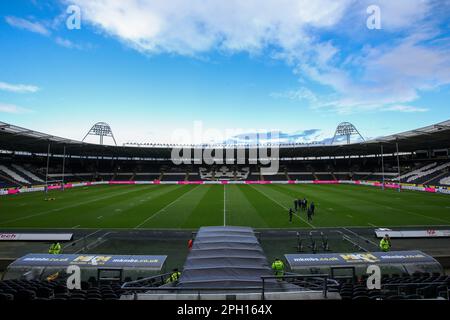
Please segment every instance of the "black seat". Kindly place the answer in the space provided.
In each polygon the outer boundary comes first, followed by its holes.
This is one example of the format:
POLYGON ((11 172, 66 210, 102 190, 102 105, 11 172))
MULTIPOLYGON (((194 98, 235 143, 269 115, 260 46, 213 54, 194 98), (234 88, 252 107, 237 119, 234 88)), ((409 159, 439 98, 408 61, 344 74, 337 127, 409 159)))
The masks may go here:
POLYGON ((388 300, 403 300, 404 298, 404 296, 396 295, 391 295, 386 298, 388 300))
POLYGON ((86 281, 81 281, 81 289, 84 290, 89 290, 87 289, 91 288, 92 284, 86 281))
POLYGON ((19 290, 14 297, 14 300, 21 301, 30 301, 35 299, 36 298, 36 294, 35 291, 29 290, 19 290))
POLYGON ((92 297, 88 296, 87 299, 89 301, 101 301, 103 300, 99 297, 92 297))
POLYGON ((64 294, 68 292, 67 287, 62 285, 57 285, 54 289, 54 293, 57 294, 64 294))
POLYGON ((47 287, 41 287, 36 290, 37 297, 44 298, 48 298, 52 296, 53 294, 53 290, 47 287))
POLYGON ((354 300, 370 300, 368 296, 366 295, 358 295, 356 296, 355 296, 351 299, 354 300))
POLYGON ((422 296, 421 296, 417 294, 413 294, 405 296, 405 299, 413 300, 414 299, 422 299, 422 296))
POLYGON ((0 302, 10 301, 14 300, 14 295, 6 293, 0 293, 0 302))

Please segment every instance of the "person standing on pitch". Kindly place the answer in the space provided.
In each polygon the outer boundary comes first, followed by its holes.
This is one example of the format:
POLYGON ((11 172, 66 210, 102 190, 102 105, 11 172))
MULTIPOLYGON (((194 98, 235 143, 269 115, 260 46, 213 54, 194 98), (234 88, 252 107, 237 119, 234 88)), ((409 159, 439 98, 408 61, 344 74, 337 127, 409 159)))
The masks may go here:
POLYGON ((298 210, 298 200, 296 199, 294 199, 294 208, 297 213, 298 210))
POLYGON ((292 223, 293 214, 294 212, 292 208, 290 208, 289 211, 289 222, 292 223))
POLYGON ((308 202, 306 198, 304 198, 303 201, 303 208, 306 212, 307 211, 308 205, 307 206, 308 202))
POLYGON ((307 210, 307 217, 308 221, 312 221, 312 212, 311 207, 308 207, 307 210))
POLYGON ((311 202, 310 207, 312 216, 313 215, 315 214, 315 207, 314 202, 311 202))

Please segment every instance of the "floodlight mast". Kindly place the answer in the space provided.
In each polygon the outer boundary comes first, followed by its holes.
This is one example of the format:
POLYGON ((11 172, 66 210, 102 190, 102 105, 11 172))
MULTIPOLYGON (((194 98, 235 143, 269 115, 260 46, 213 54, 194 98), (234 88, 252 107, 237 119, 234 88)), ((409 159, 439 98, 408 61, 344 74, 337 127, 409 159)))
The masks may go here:
POLYGON ((103 122, 99 122, 95 124, 94 124, 82 140, 84 143, 84 141, 88 135, 92 135, 99 136, 100 144, 101 145, 103 145, 103 138, 106 137, 111 137, 113 140, 115 145, 117 146, 117 144, 113 134, 111 128, 108 123, 103 122))
POLYGON ((333 138, 331 144, 335 144, 334 143, 337 137, 344 136, 346 137, 346 143, 350 145, 351 137, 352 135, 356 135, 360 137, 364 142, 365 140, 363 137, 359 132, 354 125, 348 122, 341 122, 337 127, 333 138))

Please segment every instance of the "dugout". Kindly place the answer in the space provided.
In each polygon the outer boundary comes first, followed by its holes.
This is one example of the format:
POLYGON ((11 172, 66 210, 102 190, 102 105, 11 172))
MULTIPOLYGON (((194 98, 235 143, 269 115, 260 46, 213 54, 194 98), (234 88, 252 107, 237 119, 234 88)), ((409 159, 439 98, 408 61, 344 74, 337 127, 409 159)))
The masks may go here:
POLYGON ((128 281, 160 274, 165 272, 166 255, 104 255, 82 254, 28 254, 12 262, 7 268, 3 276, 3 280, 13 279, 46 280, 48 277, 63 278, 67 275, 66 271, 69 266, 76 265, 80 267, 81 273, 81 281, 87 281, 93 278, 99 281, 128 281))
POLYGON ((366 275, 368 265, 375 265, 379 266, 383 275, 402 274, 406 274, 411 275, 415 273, 437 273, 444 274, 443 266, 435 259, 429 255, 417 250, 412 251, 371 252, 357 253, 340 253, 318 254, 286 254, 285 257, 292 272, 303 274, 329 274, 332 278, 339 277, 359 276, 366 275))

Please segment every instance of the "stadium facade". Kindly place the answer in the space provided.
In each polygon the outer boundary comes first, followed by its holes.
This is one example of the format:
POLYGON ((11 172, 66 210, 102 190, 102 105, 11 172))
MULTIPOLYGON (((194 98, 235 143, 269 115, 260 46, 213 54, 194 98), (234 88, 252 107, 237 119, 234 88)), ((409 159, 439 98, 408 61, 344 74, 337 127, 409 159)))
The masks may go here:
POLYGON ((150 144, 146 146, 113 146, 87 143, 58 137, 0 122, 0 188, 6 189, 11 188, 18 189, 26 187, 78 182, 145 183, 207 183, 252 181, 256 183, 293 183, 322 182, 335 183, 339 181, 354 183, 366 181, 398 188, 399 181, 404 187, 430 191, 446 192, 446 186, 450 185, 449 161, 450 139, 450 120, 405 132, 361 142, 345 144, 325 144, 317 143, 305 144, 299 143, 254 145, 250 144, 228 145, 221 144, 203 145, 150 144), (264 159, 266 163, 271 160, 279 162, 276 174, 264 174, 261 153, 257 153, 262 148, 268 149, 264 159), (186 150, 182 164, 176 166, 173 161, 173 149, 186 150), (204 154, 213 154, 215 164, 206 164, 201 161, 204 154))
MULTIPOLYGON (((20 255, 11 261, 1 282, 1 299, 28 300, 42 299, 79 300, 244 299, 270 300, 287 299, 305 300, 332 299, 372 300, 397 299, 449 299, 450 278, 444 272, 450 265, 448 220, 444 219, 447 195, 436 195, 441 210, 434 216, 392 208, 401 221, 396 230, 379 228, 374 225, 317 228, 298 213, 296 227, 280 220, 287 207, 261 190, 252 189, 259 201, 249 203, 250 197, 246 197, 246 209, 238 210, 243 202, 236 202, 232 213, 243 214, 261 201, 261 216, 252 216, 271 224, 267 230, 243 226, 238 218, 236 226, 228 225, 225 186, 229 184, 349 184, 450 194, 450 158, 450 121, 367 141, 343 144, 186 145, 155 144, 146 146, 110 146, 70 140, 0 122, 0 194, 3 199, 22 200, 13 194, 99 185, 167 185, 225 185, 211 190, 217 197, 203 207, 195 201, 184 207, 173 208, 176 202, 196 189, 175 190, 151 191, 165 199, 160 203, 144 188, 135 200, 155 204, 153 211, 135 210, 121 216, 123 209, 109 207, 106 202, 80 213, 77 193, 72 202, 61 207, 56 201, 42 203, 42 197, 28 200, 43 206, 42 211, 22 214, 18 202, 9 201, 7 205, 13 210, 3 216, 4 233, 0 233, 0 240, 26 244, 22 247, 11 246, 13 255, 20 255), (171 223, 176 223, 188 209, 195 215, 201 213, 200 228, 157 229, 168 226, 164 220, 146 227, 146 223, 156 217, 163 219, 163 212, 173 212, 171 223), (69 252, 56 255, 42 253, 42 246, 48 246, 46 242, 61 236, 68 237, 63 249, 69 252), (268 152, 263 160, 277 161, 279 166, 276 174, 264 174, 259 151, 262 147, 277 153, 268 152), (82 277, 79 288, 69 288, 66 271, 75 266, 82 269, 82 277), (389 232, 396 241, 396 250, 381 253, 377 241, 389 232), (288 273, 274 275, 269 261, 280 256, 286 261, 288 273), (379 266, 381 279, 378 287, 369 288, 368 269, 379 266), (73 223, 76 217, 86 225, 89 221, 99 224, 94 232, 89 224, 84 231, 78 224, 70 228, 61 228, 62 223, 73 223), (183 164, 177 165, 173 162, 173 149, 185 151, 183 164), (215 164, 205 164, 198 160, 206 153, 211 154, 217 151, 215 164), (202 219, 211 218, 213 210, 223 219, 223 225, 213 225, 202 219), (181 267, 181 275, 174 281, 167 265, 181 267), (118 224, 120 231, 111 229, 106 218, 118 224), (411 221, 426 221, 426 225, 405 226, 411 221), (39 253, 30 253, 30 241, 34 241, 39 253), (139 222, 131 230, 123 223, 133 223, 133 219, 139 222), (188 239, 194 241, 187 251, 185 245, 188 239), (117 251, 117 254, 106 254, 100 250, 117 251), (411 238, 416 241, 402 244, 402 240, 411 238), (39 226, 54 228, 51 233, 39 226), (65 218, 61 211, 68 208, 65 218)), ((317 219, 328 216, 322 223, 333 223, 332 216, 353 220, 348 212, 349 206, 343 206, 347 213, 338 213, 332 208, 324 208, 317 219)), ((126 203, 132 190, 120 190, 111 195, 103 196, 105 201, 116 196, 126 203)), ((298 194, 294 189, 271 193, 291 202, 298 194)), ((367 212, 368 201, 362 200, 366 209, 358 208, 357 213, 373 218, 393 213, 367 212)), ((87 205, 103 198, 92 194, 92 198, 80 204, 87 205)), ((336 197, 344 197, 349 191, 344 190, 336 197)), ((394 193, 382 195, 390 199, 394 193)), ((318 197, 315 189, 309 194, 318 197)), ((383 202, 379 208, 388 208, 383 202)))

